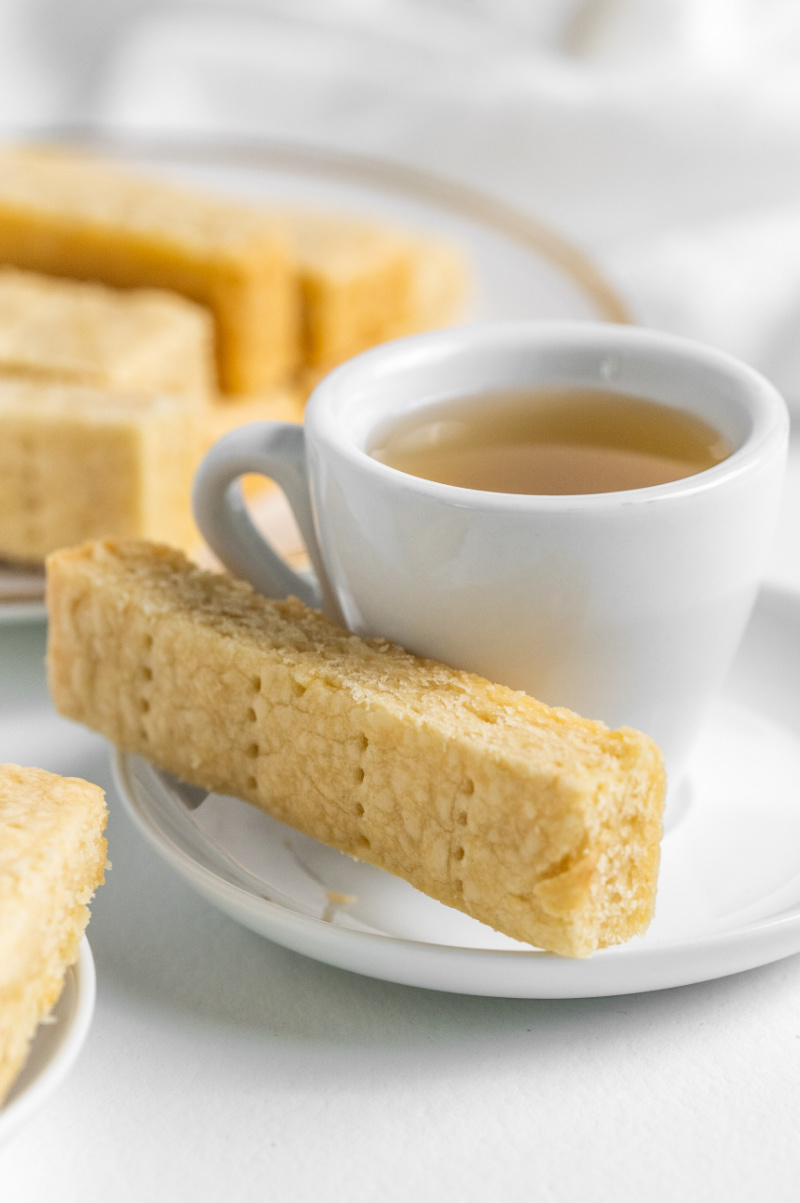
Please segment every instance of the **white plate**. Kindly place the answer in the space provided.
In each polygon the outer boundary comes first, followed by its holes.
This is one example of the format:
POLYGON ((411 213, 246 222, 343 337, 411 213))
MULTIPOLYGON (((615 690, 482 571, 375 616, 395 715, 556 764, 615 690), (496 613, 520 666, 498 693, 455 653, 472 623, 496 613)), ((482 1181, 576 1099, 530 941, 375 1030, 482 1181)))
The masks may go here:
POLYGON ((63 991, 48 1020, 40 1025, 23 1068, 0 1111, 0 1146, 10 1139, 58 1087, 76 1060, 90 1028, 95 1002, 96 985, 94 963, 88 942, 85 937, 81 942, 77 963, 67 970, 63 991))
MULTIPOLYGON (((594 266, 581 252, 535 221, 469 189, 391 163, 282 144, 245 145, 195 143, 184 140, 125 139, 121 135, 87 142, 105 153, 150 172, 252 200, 294 202, 399 222, 413 228, 450 238, 464 246, 474 266, 476 290, 467 319, 562 318, 626 321, 624 304, 594 266)), ((26 582, 23 597, 19 571, 0 563, 0 622, 44 620, 43 579, 26 582)))
POLYGON ((43 599, 45 579, 43 570, 13 565, 0 560, 0 623, 39 621, 46 617, 46 611, 43 599))
MULTIPOLYGON (((0 596, 0 625, 10 624, 42 622, 46 620, 47 614, 45 603, 41 600, 35 599, 28 601, 5 602, 0 596)), ((2 577, 2 571, 0 567, 0 577, 2 577)))
POLYGON ((420 894, 404 882, 302 836, 245 803, 184 786, 139 757, 115 753, 116 781, 128 812, 153 846, 184 878, 215 905, 261 935, 324 962, 386 980, 454 992, 510 997, 559 998, 626 994, 682 985, 738 972, 800 952, 800 594, 769 589, 762 593, 726 689, 702 736, 688 785, 669 807, 655 919, 647 936, 578 961, 530 949, 420 894))

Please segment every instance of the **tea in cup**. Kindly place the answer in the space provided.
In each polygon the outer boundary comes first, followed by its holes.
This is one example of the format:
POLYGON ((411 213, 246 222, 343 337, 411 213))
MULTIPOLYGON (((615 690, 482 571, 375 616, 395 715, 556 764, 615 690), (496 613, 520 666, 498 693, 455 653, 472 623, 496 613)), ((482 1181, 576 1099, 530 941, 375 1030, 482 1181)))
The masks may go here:
POLYGON ((412 475, 462 488, 504 493, 558 495, 615 492, 667 483, 710 468, 730 454, 733 448, 722 434, 697 416, 649 400, 593 389, 535 387, 470 395, 415 410, 380 433, 370 453, 381 462, 412 475))

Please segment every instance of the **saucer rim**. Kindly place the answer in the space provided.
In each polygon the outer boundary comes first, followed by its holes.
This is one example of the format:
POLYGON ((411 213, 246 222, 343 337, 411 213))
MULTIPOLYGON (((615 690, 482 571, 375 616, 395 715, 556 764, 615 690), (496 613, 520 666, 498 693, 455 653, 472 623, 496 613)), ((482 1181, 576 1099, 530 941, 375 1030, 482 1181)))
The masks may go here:
POLYGON ((234 920, 272 942, 323 963, 383 981, 420 988, 476 996, 540 999, 561 999, 621 996, 705 982, 752 969, 800 952, 800 904, 733 929, 647 946, 637 936, 627 943, 602 949, 583 959, 564 958, 540 949, 491 949, 426 942, 389 934, 338 927, 314 916, 308 916, 260 896, 216 874, 198 862, 139 811, 135 793, 129 785, 127 762, 132 755, 112 746, 112 771, 127 814, 150 845, 190 886, 234 920), (708 953, 715 953, 714 968, 708 966, 708 953))

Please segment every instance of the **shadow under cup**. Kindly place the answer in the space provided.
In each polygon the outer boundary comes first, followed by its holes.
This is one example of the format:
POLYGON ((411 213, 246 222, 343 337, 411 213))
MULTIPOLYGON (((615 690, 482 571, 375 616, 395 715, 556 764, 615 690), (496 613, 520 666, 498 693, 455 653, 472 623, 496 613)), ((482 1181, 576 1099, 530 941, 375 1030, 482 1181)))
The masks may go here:
POLYGON ((228 566, 274 597, 294 591, 360 635, 386 637, 416 653, 475 673, 612 726, 633 726, 650 734, 662 747, 672 788, 683 775, 694 739, 733 659, 755 598, 778 511, 788 438, 787 410, 777 391, 757 373, 720 352, 657 332, 599 323, 503 323, 457 328, 388 343, 343 364, 320 383, 308 403, 304 432, 255 426, 234 432, 213 449, 197 476, 197 519, 212 548, 228 566), (611 391, 681 409, 711 424, 734 448, 728 458, 704 471, 668 483, 620 492, 568 495, 509 494, 461 488, 399 471, 370 455, 377 431, 443 400, 525 388, 573 388, 611 391), (294 508, 319 579, 319 592, 279 565, 233 502, 229 482, 248 467, 275 477, 294 508))

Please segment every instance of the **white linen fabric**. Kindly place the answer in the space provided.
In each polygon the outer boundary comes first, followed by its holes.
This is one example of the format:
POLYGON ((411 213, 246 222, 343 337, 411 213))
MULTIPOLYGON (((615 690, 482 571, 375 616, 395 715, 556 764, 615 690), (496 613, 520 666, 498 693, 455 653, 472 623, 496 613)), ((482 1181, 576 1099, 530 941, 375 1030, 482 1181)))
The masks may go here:
POLYGON ((264 0, 247 8, 163 5, 139 15, 118 38, 96 96, 95 115, 102 124, 139 129, 279 137, 394 158, 480 187, 547 221, 587 249, 616 284, 639 322, 701 339, 737 354, 770 375, 795 407, 800 403, 800 143, 800 6, 790 0, 553 0, 538 4, 500 0, 264 0))

